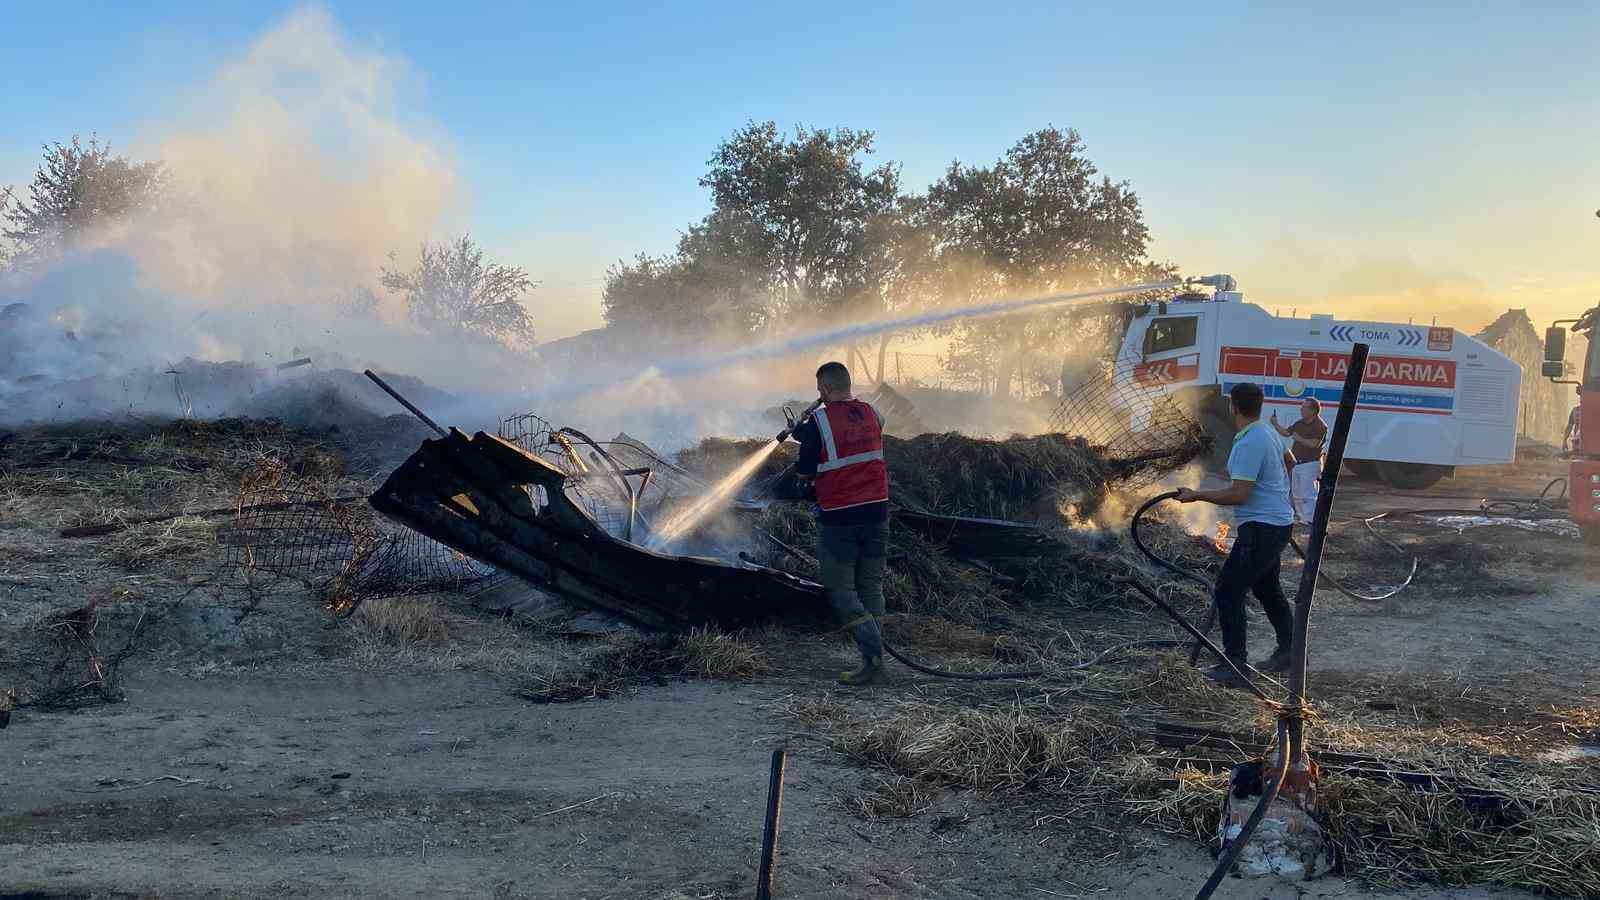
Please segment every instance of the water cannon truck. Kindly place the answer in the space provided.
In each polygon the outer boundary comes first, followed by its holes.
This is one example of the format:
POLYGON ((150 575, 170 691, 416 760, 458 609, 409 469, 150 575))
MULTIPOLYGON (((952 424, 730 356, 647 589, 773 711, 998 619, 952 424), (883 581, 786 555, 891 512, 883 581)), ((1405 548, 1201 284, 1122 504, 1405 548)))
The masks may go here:
MULTIPOLYGON (((1122 396, 1173 397, 1189 404, 1214 440, 1214 465, 1225 461, 1235 428, 1225 395, 1235 383, 1257 382, 1265 392, 1264 416, 1276 410, 1283 425, 1294 421, 1303 398, 1314 397, 1331 407, 1339 401, 1352 343, 1363 342, 1371 349, 1346 452, 1346 465, 1358 475, 1378 479, 1398 489, 1425 489, 1460 466, 1505 464, 1514 461, 1522 371, 1517 362, 1470 336, 1449 327, 1335 318, 1331 315, 1280 316, 1245 300, 1232 276, 1216 275, 1188 282, 1183 294, 1137 306, 1119 350, 1113 375, 1140 389, 1117 392, 1122 396)), ((1600 399, 1595 403, 1595 434, 1600 436, 1600 399)), ((1596 389, 1600 391, 1600 368, 1595 368, 1596 389)))

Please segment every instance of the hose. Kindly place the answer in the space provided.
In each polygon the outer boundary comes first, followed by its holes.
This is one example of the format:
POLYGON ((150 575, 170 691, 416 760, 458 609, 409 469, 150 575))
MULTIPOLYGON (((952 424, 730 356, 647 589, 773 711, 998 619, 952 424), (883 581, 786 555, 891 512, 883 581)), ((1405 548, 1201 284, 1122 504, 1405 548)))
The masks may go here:
MULTIPOLYGON (((1209 595, 1214 595, 1215 587, 1213 582, 1158 555, 1143 542, 1140 532, 1140 525, 1145 514, 1158 503, 1177 497, 1177 491, 1171 491, 1152 497, 1140 506, 1133 516, 1130 532, 1135 545, 1147 558, 1160 567, 1193 581, 1205 588, 1209 595)), ((1399 586, 1380 594, 1366 595, 1349 588, 1329 573, 1318 572, 1319 580, 1353 599, 1371 602, 1385 600, 1395 596, 1409 586, 1419 567, 1419 558, 1413 554, 1410 573, 1399 586)), ((1368 531, 1381 542, 1400 553, 1406 553, 1404 548, 1379 534, 1371 523, 1390 514, 1384 513, 1364 520, 1368 531)), ((1210 633, 1216 613, 1214 603, 1208 613, 1205 632, 1210 633)), ((1305 550, 1292 538, 1290 542, 1300 559, 1305 560, 1305 550)), ((1191 662, 1197 661, 1198 647, 1191 655, 1191 662)))
MULTIPOLYGON (((1007 672, 977 673, 964 673, 932 668, 903 655, 892 647, 887 641, 882 640, 884 652, 909 668, 934 677, 958 680, 976 681, 1029 680, 1043 677, 1048 673, 1043 670, 1031 670, 1007 672)), ((1152 639, 1131 641, 1116 645, 1103 651, 1087 661, 1062 668, 1056 671, 1076 671, 1086 669, 1106 661, 1115 654, 1126 650, 1139 648, 1144 649, 1179 647, 1185 642, 1169 639, 1152 639)))
MULTIPOLYGON (((1420 558, 1413 554, 1411 558, 1411 568, 1405 579, 1398 585, 1389 590, 1376 594, 1363 594, 1348 587, 1330 574, 1319 570, 1318 578, 1350 598, 1370 602, 1383 601, 1398 595, 1410 585, 1419 567, 1420 558)), ((1386 516, 1390 513, 1382 513, 1362 520, 1368 531, 1381 542, 1400 553, 1408 552, 1403 547, 1378 533, 1371 523, 1386 516)), ((1306 558, 1305 550, 1292 538, 1290 544, 1303 562, 1306 558)))
MULTIPOLYGON (((1027 670, 981 673, 963 673, 933 668, 904 655, 897 650, 880 636, 881 645, 887 654, 912 670, 934 677, 956 680, 976 681, 1028 680, 1044 677, 1048 673, 1043 670, 1027 670)), ((1183 642, 1167 639, 1148 639, 1125 642, 1107 649, 1088 660, 1056 671, 1078 671, 1106 662, 1115 654, 1126 650, 1138 648, 1165 648, 1181 646, 1183 642)), ((812 566, 818 566, 817 561, 769 533, 762 532, 773 545, 787 554, 812 566)), ((740 557, 753 562, 747 554, 740 553, 740 557)), ((1174 609, 1171 614, 1177 615, 1174 609)))
POLYGON ((1287 774, 1290 763, 1288 742, 1287 720, 1280 717, 1278 724, 1278 763, 1272 777, 1264 783, 1261 799, 1241 828, 1240 833, 1230 841, 1210 876, 1195 896, 1195 900, 1207 900, 1211 897, 1234 864, 1280 791, 1287 774))

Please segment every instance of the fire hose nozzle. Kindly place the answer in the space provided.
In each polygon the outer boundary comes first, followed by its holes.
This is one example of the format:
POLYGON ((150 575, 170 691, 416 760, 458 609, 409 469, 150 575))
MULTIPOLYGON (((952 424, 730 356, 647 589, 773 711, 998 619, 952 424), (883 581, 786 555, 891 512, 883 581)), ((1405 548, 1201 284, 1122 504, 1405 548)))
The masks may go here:
POLYGON ((783 411, 789 423, 783 430, 778 433, 775 439, 777 443, 781 443, 788 439, 798 427, 806 422, 824 402, 819 398, 798 415, 793 417, 786 406, 783 411))

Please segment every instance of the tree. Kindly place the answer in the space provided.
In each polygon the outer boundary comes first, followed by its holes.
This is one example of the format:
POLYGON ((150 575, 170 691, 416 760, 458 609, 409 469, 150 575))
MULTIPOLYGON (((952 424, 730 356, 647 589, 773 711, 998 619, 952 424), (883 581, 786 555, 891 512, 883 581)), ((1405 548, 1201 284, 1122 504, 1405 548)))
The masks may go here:
MULTIPOLYGON (((1170 271, 1147 258, 1148 234, 1138 198, 1129 185, 1102 176, 1086 155, 1078 132, 1050 127, 1025 136, 990 167, 969 167, 953 162, 942 179, 930 186, 920 220, 933 234, 945 303, 965 303, 1010 294, 1047 293, 1163 277, 1170 271)), ((1070 309, 957 326, 956 356, 994 367, 995 393, 1010 394, 1014 377, 1039 364, 1038 353, 1067 339, 1074 317, 1070 309)))
POLYGON ((759 255, 748 252, 753 239, 747 226, 723 220, 715 213, 683 234, 674 255, 657 257, 640 254, 632 263, 620 262, 607 270, 602 302, 607 325, 638 330, 653 329, 675 336, 704 336, 716 334, 734 337, 748 336, 769 322, 770 313, 770 280, 759 255))
POLYGON ((336 299, 336 308, 340 315, 352 319, 371 319, 377 317, 380 300, 376 292, 366 285, 358 285, 336 299))
POLYGON ((102 145, 92 136, 86 148, 75 135, 69 144, 56 143, 44 146, 44 158, 29 188, 29 200, 16 200, 7 191, 7 202, 0 203, 5 223, 3 234, 12 244, 12 264, 21 267, 33 267, 76 245, 90 228, 122 219, 136 212, 160 207, 169 191, 168 173, 162 162, 134 162, 113 153, 109 143, 102 145))
POLYGON ((883 219, 895 212, 899 198, 899 168, 890 162, 873 169, 865 169, 860 158, 872 152, 874 137, 871 131, 797 129, 793 138, 782 138, 773 122, 749 124, 719 145, 700 184, 711 190, 715 212, 705 222, 705 240, 732 244, 733 251, 723 255, 758 261, 772 285, 774 312, 781 317, 844 314, 879 290, 886 265, 883 219))
POLYGON ((798 129, 792 138, 781 135, 773 122, 747 125, 718 145, 699 184, 712 192, 713 211, 683 234, 673 254, 660 257, 642 255, 608 269, 603 301, 607 323, 616 326, 646 326, 681 335, 725 334, 739 336, 799 318, 817 320, 882 311, 889 302, 888 290, 896 266, 891 254, 899 223, 898 168, 890 162, 869 171, 860 158, 873 152, 871 131, 798 129))
POLYGON ((492 339, 510 346, 530 346, 535 333, 530 315, 519 299, 536 285, 522 268, 484 262, 484 252, 465 236, 450 244, 422 245, 418 265, 407 273, 386 268, 382 269, 381 285, 387 290, 400 295, 406 300, 411 318, 429 333, 448 336, 474 336, 492 339))

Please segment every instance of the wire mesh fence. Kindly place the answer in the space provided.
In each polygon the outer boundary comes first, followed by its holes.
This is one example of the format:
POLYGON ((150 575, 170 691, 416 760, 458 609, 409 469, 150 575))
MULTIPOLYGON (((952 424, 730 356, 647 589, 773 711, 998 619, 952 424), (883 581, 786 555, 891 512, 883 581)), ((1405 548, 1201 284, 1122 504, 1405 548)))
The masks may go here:
POLYGON ((447 591, 470 594, 488 587, 499 577, 495 570, 441 543, 379 516, 361 496, 336 496, 325 481, 297 476, 278 460, 268 460, 244 477, 232 522, 219 533, 230 562, 246 570, 300 583, 323 601, 336 616, 348 616, 367 598, 447 591))
POLYGON ((1134 377, 1132 360, 1120 360, 1106 367, 1086 371, 1076 385, 1063 392, 1050 417, 1050 431, 1082 438, 1116 469, 1127 474, 1121 479, 1124 485, 1134 490, 1154 483, 1172 469, 1198 456, 1210 444, 1202 425, 1185 403, 1163 391, 1158 385, 1144 383, 1134 377), (1162 459, 1175 460, 1171 467, 1159 465, 1162 459))

